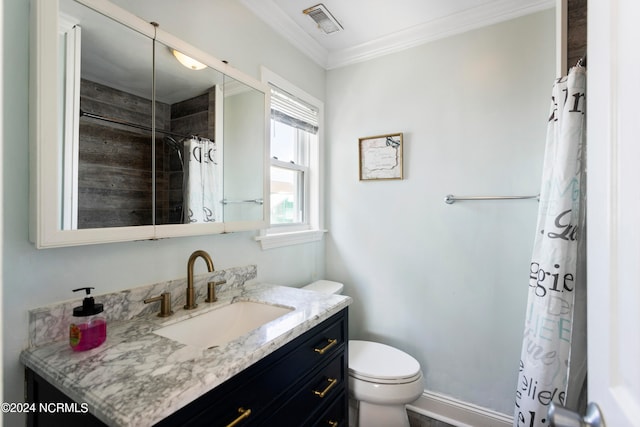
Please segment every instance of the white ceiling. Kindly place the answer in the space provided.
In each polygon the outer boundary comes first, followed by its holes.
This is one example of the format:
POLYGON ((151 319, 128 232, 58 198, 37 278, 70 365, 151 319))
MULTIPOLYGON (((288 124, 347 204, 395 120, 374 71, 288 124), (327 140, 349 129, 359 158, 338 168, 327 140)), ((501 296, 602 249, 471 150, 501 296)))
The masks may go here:
POLYGON ((304 9, 318 4, 318 0, 241 0, 243 4, 298 48, 326 69, 330 69, 365 60, 415 46, 433 40, 554 7, 557 0, 323 0, 321 1, 345 29, 340 32, 327 35, 318 29, 312 19, 302 13, 304 9))
POLYGON ((158 42, 154 53, 150 38, 119 23, 92 9, 73 0, 60 0, 59 4, 61 24, 70 28, 77 24, 81 30, 81 69, 83 79, 102 84, 150 100, 152 96, 151 82, 153 70, 153 61, 155 57, 156 99, 161 102, 171 104, 205 93, 214 85, 224 85, 227 95, 236 93, 232 89, 239 91, 242 84, 212 68, 207 68, 196 72, 179 64, 173 56, 171 49, 158 42))

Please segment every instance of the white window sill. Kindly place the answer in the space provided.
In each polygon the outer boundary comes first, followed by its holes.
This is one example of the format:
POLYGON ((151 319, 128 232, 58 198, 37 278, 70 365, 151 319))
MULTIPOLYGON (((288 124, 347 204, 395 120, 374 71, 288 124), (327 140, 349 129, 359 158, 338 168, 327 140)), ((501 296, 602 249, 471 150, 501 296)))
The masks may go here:
POLYGON ((305 231, 288 232, 259 236, 254 238, 260 243, 263 250, 276 248, 293 245, 318 241, 322 240, 323 236, 328 230, 303 230, 305 231))

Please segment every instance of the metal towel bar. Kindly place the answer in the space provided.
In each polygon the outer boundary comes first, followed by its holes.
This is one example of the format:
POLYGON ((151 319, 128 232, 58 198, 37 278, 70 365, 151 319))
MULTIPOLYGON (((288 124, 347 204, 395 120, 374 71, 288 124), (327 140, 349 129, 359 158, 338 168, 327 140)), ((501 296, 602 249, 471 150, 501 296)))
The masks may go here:
POLYGON ((524 199, 535 199, 539 200, 540 196, 539 194, 530 196, 455 196, 450 194, 445 196, 444 201, 448 204, 452 204, 456 201, 467 200, 501 200, 524 199))
POLYGON ((263 203, 263 199, 259 199, 239 200, 232 200, 224 199, 220 202, 225 205, 230 204, 237 204, 250 203, 262 205, 263 203))

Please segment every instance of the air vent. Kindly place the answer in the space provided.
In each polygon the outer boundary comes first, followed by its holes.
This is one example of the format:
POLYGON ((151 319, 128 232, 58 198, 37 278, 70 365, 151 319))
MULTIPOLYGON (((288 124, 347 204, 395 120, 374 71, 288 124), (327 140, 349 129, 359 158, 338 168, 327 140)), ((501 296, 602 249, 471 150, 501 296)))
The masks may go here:
POLYGON ((338 32, 344 29, 341 25, 333 16, 323 4, 319 4, 303 10, 303 13, 309 16, 325 34, 330 34, 338 32))

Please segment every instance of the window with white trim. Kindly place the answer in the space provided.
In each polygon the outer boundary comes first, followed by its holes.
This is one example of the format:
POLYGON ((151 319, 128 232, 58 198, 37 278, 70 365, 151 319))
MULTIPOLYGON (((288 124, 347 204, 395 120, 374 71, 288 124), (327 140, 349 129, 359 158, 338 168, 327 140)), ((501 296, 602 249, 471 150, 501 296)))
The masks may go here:
POLYGON ((271 86, 270 161, 270 226, 268 230, 264 230, 258 238, 264 248, 322 239, 320 203, 320 179, 321 125, 323 114, 323 103, 268 70, 262 68, 263 80, 271 86))
POLYGON ((318 130, 317 111, 311 106, 278 88, 272 86, 271 95, 271 177, 270 200, 270 222, 272 227, 277 227, 285 225, 307 226, 309 222, 309 151, 311 146, 318 144, 318 130))

